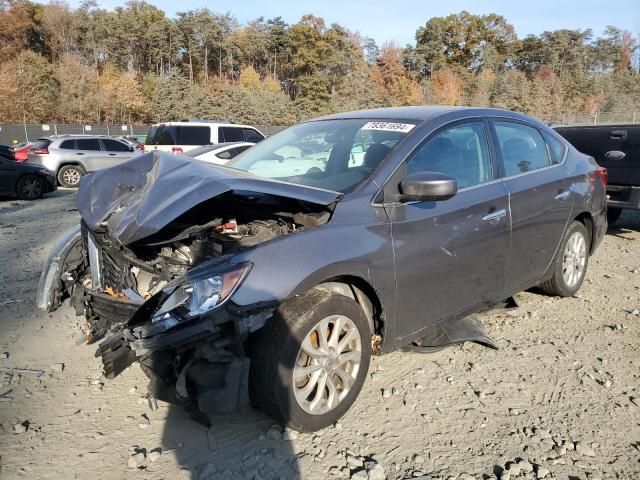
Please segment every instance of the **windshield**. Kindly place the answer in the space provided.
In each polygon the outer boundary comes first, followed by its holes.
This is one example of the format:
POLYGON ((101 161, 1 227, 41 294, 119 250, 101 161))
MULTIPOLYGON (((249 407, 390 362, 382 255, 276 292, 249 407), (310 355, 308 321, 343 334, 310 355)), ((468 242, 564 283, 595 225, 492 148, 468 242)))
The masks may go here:
POLYGON ((347 119, 339 120, 314 121, 297 125, 263 141, 249 149, 228 165, 264 177, 346 193, 352 190, 368 176, 406 135, 415 127, 415 122, 399 121, 381 121, 366 119, 347 119))

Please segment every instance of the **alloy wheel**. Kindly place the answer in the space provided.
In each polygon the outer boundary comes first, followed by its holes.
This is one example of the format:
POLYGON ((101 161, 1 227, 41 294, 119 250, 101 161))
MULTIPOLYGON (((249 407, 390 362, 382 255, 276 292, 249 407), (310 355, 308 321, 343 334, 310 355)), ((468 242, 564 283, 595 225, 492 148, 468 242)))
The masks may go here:
POLYGON ((581 279, 584 273, 586 264, 586 242, 584 236, 579 232, 574 232, 569 238, 566 244, 563 259, 562 269, 564 282, 570 288, 575 286, 581 279))
POLYGON ((76 169, 71 168, 73 169, 68 169, 63 172, 63 178, 66 183, 70 185, 77 185, 80 181, 81 176, 80 172, 76 169))
POLYGON ((23 179, 20 188, 20 193, 24 198, 35 199, 40 197, 42 193, 42 184, 39 178, 35 177, 28 177, 23 179))
POLYGON ((293 384, 294 394, 297 404, 306 412, 313 415, 322 415, 336 408, 347 396, 355 383, 362 361, 362 340, 360 331, 351 319, 343 315, 331 315, 318 322, 306 336, 300 348, 293 371, 293 384))

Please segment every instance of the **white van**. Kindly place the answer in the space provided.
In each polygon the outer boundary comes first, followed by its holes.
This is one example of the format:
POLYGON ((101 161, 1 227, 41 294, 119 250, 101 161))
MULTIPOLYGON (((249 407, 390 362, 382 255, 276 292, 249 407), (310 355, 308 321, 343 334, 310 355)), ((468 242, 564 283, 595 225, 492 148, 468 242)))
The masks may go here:
POLYGON ((241 125, 225 122, 194 119, 176 122, 169 122, 152 125, 146 138, 144 148, 145 152, 160 150, 179 154, 200 146, 229 142, 242 142, 257 143, 266 137, 258 130, 250 125, 241 125))

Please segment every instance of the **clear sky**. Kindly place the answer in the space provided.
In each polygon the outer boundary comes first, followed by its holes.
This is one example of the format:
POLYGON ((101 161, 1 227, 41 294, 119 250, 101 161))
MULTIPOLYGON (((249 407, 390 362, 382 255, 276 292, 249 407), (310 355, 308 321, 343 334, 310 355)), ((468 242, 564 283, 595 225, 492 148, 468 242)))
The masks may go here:
MULTIPOLYGON (((289 23, 296 23, 303 14, 311 13, 323 17, 328 24, 336 22, 352 31, 358 31, 364 36, 372 37, 379 43, 393 40, 400 44, 414 43, 415 30, 433 16, 443 16, 465 10, 475 14, 494 13, 501 14, 514 26, 519 37, 523 37, 528 34, 563 28, 578 29, 591 28, 596 35, 601 33, 608 24, 630 31, 637 35, 640 31, 640 0, 540 0, 536 1, 508 0, 487 0, 483 1, 463 0, 296 0, 218 0, 214 1, 200 0, 147 0, 172 16, 178 11, 207 7, 216 12, 231 12, 241 23, 263 16, 267 18, 281 16, 289 23)), ((102 8, 111 8, 124 4, 124 0, 97 0, 102 8)), ((80 4, 77 0, 71 5, 80 4)))

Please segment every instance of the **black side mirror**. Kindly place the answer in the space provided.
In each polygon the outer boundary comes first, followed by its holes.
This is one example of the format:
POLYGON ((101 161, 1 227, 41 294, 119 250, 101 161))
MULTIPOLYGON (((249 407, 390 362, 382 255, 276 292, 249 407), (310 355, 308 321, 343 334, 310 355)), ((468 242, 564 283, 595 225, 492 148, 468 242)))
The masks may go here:
POLYGON ((443 174, 435 172, 417 172, 410 175, 400 183, 400 196, 399 201, 403 202, 414 201, 442 200, 446 200, 454 196, 457 192, 457 180, 453 178, 443 174))
POLYGON ((130 145, 129 150, 130 152, 134 152, 135 151, 134 147, 131 147, 130 145))

